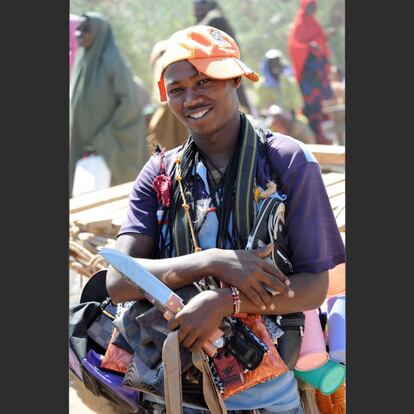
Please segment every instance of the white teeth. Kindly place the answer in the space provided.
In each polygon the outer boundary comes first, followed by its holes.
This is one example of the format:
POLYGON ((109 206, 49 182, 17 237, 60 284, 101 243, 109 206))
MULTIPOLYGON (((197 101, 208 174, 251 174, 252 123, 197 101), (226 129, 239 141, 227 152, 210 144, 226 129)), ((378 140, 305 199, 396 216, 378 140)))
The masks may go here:
POLYGON ((190 117, 196 119, 200 118, 207 113, 209 109, 208 109, 201 111, 190 115, 190 117))

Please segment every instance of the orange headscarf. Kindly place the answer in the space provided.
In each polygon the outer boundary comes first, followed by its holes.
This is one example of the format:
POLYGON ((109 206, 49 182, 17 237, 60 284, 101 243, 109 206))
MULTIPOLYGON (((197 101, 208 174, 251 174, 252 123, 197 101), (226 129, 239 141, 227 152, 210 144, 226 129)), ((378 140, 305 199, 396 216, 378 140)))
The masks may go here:
POLYGON ((316 4, 316 0, 300 0, 300 7, 294 19, 288 40, 288 51, 291 58, 296 77, 299 82, 301 80, 303 68, 309 54, 310 48, 310 42, 315 41, 319 46, 318 50, 312 48, 312 53, 320 57, 327 56, 329 55, 329 50, 323 30, 321 26, 313 15, 307 15, 305 12, 307 6, 312 3, 316 4))

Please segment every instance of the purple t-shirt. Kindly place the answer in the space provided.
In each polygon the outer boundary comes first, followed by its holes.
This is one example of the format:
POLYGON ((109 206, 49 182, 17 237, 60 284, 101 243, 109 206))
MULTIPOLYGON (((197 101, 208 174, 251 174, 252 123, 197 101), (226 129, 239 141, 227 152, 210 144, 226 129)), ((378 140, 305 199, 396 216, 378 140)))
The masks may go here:
MULTIPOLYGON (((292 254, 291 259, 295 273, 302 272, 317 273, 332 268, 345 261, 344 247, 321 176, 319 165, 313 156, 301 142, 281 134, 273 134, 265 144, 259 143, 256 179, 258 186, 265 188, 273 173, 277 175, 279 184, 278 192, 287 195, 285 216, 289 247, 292 254)), ((284 412, 299 406, 300 401, 296 381, 292 370, 281 375, 228 398, 225 402, 227 409, 234 410, 265 408, 270 412, 284 412)), ((130 199, 127 217, 120 230, 119 235, 127 233, 137 233, 155 237, 156 232, 158 204, 152 182, 160 170, 160 159, 154 155, 146 164, 137 178, 130 199)), ((200 230, 199 236, 202 249, 214 247, 217 233, 217 221, 214 213, 208 213, 206 222, 206 226, 200 230)), ((172 170, 179 148, 166 152, 165 160, 168 174, 172 170)), ((208 186, 203 167, 199 165, 196 170, 200 185, 208 186)), ((197 189, 197 194, 206 197, 205 188, 197 189)))
MULTIPOLYGON (((330 269, 345 261, 345 252, 344 245, 337 226, 321 175, 319 164, 304 144, 297 140, 281 134, 276 133, 267 139, 265 144, 259 142, 257 170, 256 179, 259 186, 266 189, 266 184, 273 172, 278 177, 279 185, 278 192, 287 195, 285 216, 289 247, 292 255, 291 259, 295 273, 304 272, 316 273, 330 269)), ((129 233, 143 234, 154 237, 156 233, 158 204, 155 191, 152 186, 153 179, 160 173, 160 160, 158 156, 152 156, 141 171, 137 178, 130 196, 130 200, 126 219, 121 227, 118 235, 129 233)), ((166 152, 165 161, 168 174, 172 169, 177 155, 181 147, 166 152)))

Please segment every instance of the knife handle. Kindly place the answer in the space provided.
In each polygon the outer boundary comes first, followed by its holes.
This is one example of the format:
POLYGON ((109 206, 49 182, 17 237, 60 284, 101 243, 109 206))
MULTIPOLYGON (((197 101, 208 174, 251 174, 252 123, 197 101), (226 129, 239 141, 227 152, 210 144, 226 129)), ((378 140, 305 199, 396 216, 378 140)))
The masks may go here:
POLYGON ((177 294, 173 292, 169 297, 166 304, 167 310, 164 315, 169 314, 169 318, 165 317, 169 320, 170 319, 172 315, 174 315, 180 311, 184 306, 184 304, 182 298, 177 295, 177 294))
POLYGON ((218 328, 208 340, 203 345, 203 349, 210 357, 214 357, 217 353, 217 347, 215 344, 216 341, 224 335, 222 334, 224 334, 222 330, 218 328))
POLYGON ((210 339, 204 343, 202 347, 205 353, 207 353, 210 357, 214 357, 217 353, 217 348, 214 344, 210 342, 210 339))

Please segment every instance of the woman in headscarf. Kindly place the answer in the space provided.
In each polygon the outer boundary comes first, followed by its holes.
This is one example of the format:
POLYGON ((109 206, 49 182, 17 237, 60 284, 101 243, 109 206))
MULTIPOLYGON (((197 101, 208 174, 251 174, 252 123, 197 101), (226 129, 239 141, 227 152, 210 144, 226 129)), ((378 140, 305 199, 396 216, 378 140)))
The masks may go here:
POLYGON ((101 14, 90 12, 81 16, 76 33, 79 48, 76 57, 71 78, 70 111, 70 191, 71 194, 76 163, 79 159, 92 153, 102 156, 111 172, 111 186, 134 180, 148 158, 148 152, 145 137, 145 123, 142 111, 143 107, 139 100, 131 71, 115 43, 111 27, 107 20, 101 14))
POLYGON ((302 111, 304 103, 299 85, 293 73, 291 65, 287 62, 280 50, 276 49, 270 49, 265 54, 260 63, 260 71, 264 79, 256 83, 253 87, 255 91, 255 105, 261 109, 269 108, 269 106, 276 104, 286 110, 292 112, 292 115, 299 115, 302 111))
POLYGON ((318 144, 332 144, 324 135, 321 125, 324 120, 324 115, 322 111, 322 100, 333 99, 333 95, 329 81, 329 51, 325 35, 323 29, 314 16, 317 7, 316 0, 300 0, 300 8, 296 15, 292 25, 288 40, 288 49, 296 77, 300 85, 304 101, 304 106, 303 113, 308 117, 310 125, 316 136, 318 144))

